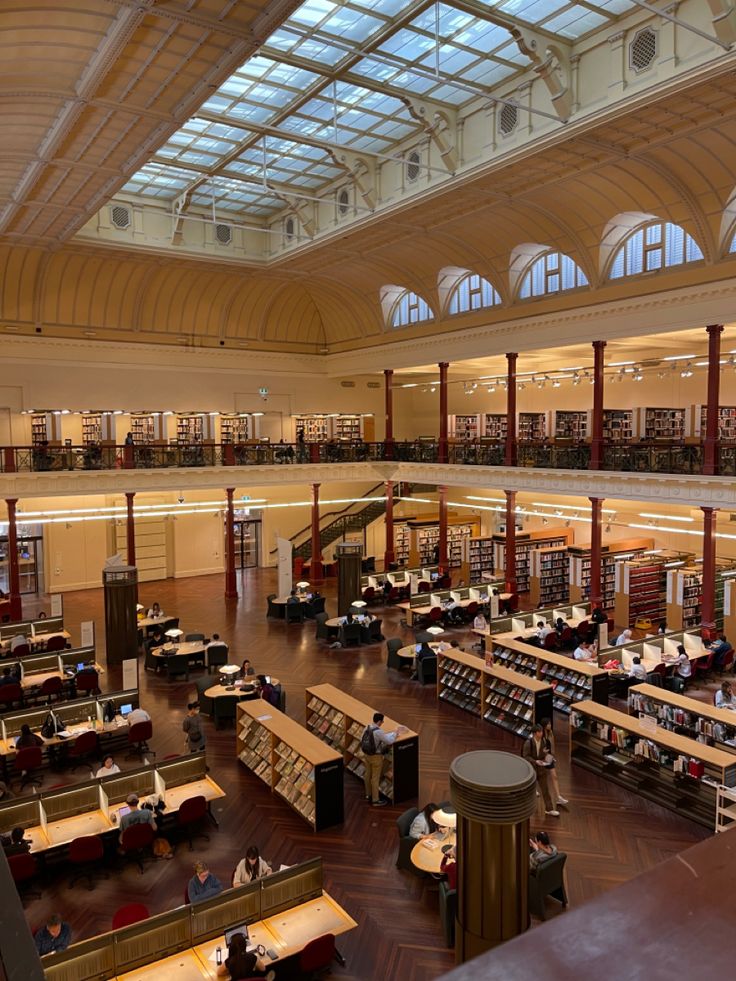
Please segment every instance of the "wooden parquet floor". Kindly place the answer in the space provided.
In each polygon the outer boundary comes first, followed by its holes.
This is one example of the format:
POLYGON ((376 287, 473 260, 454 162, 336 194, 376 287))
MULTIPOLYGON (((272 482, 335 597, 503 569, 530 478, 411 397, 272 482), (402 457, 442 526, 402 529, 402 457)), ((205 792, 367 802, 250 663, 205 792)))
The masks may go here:
MULTIPOLYGON (((27 902, 28 921, 35 926, 51 911, 59 911, 71 925, 76 940, 109 930, 113 911, 129 901, 144 901, 153 914, 178 906, 194 860, 201 855, 224 882, 251 842, 274 864, 291 864, 318 854, 324 858, 327 889, 359 923, 358 929, 340 939, 339 946, 347 961, 346 969, 334 965, 333 977, 366 981, 393 979, 431 981, 454 966, 453 952, 444 947, 439 921, 436 885, 394 868, 397 840, 395 819, 405 806, 371 809, 362 799, 362 785, 346 772, 344 825, 314 835, 305 823, 236 760, 234 730, 218 731, 207 721, 207 752, 212 775, 228 793, 216 808, 221 828, 192 852, 180 845, 173 861, 148 865, 142 877, 133 864, 100 882, 91 893, 83 882, 69 889, 68 878, 56 874, 44 887, 42 899, 27 902)), ((276 587, 274 570, 250 570, 242 574, 240 601, 225 601, 221 576, 143 584, 140 600, 149 606, 157 599, 167 613, 179 614, 184 631, 218 631, 230 645, 233 662, 249 656, 257 671, 277 675, 287 688, 287 714, 303 723, 305 686, 328 681, 420 732, 421 802, 448 798, 448 765, 457 754, 480 747, 521 750, 520 740, 447 704, 438 705, 433 687, 423 688, 385 667, 385 644, 345 651, 330 649, 314 640, 314 625, 287 625, 265 619, 266 595, 276 587)), ((569 900, 574 907, 629 879, 707 836, 702 828, 567 764, 566 722, 555 721, 562 793, 572 802, 559 819, 538 817, 532 828, 546 827, 558 847, 568 853, 569 900)), ((182 720, 192 684, 168 682, 143 672, 141 663, 141 701, 154 717, 153 747, 159 756, 183 750, 182 720)), ((65 594, 65 618, 75 632, 81 620, 95 619, 99 645, 104 646, 102 591, 95 590, 65 594)), ((411 636, 399 627, 399 611, 387 610, 384 620, 384 634, 411 636)), ((121 683, 119 668, 107 672, 104 688, 111 691, 121 683)), ((334 591, 327 583, 327 610, 335 612, 334 591)), ((456 632, 461 643, 472 643, 470 633, 456 632)))

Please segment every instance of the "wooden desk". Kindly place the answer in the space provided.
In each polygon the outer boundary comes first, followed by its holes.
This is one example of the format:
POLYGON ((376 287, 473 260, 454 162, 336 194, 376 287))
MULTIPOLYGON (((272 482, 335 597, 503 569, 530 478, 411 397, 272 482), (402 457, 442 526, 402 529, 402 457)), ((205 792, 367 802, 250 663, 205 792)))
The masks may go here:
POLYGON ((47 847, 57 847, 70 842, 77 837, 99 835, 111 830, 115 826, 101 809, 72 816, 48 823, 44 833, 48 843, 47 847))
MULTIPOLYGON (((402 648, 397 652, 397 656, 413 661, 416 656, 416 644, 412 644, 402 648)), ((434 643, 429 643, 430 648, 437 654, 439 655, 442 642, 438 642, 434 643)), ((447 650, 451 647, 448 643, 447 646, 442 649, 447 650)))
POLYGON ((200 641, 174 643, 151 649, 152 656, 163 659, 174 654, 186 655, 190 660, 193 656, 201 654, 204 655, 206 651, 206 646, 204 642, 200 641), (175 650, 171 649, 166 652, 166 648, 176 648, 175 650))
MULTIPOLYGON (((287 596, 281 596, 283 597, 278 597, 272 600, 272 605, 286 605, 288 601, 291 597, 287 596)), ((298 597, 300 603, 307 603, 312 601, 305 596, 298 597)))
POLYGON ((189 949, 117 976, 117 981, 174 981, 199 981, 216 978, 216 964, 207 962, 197 955, 195 950, 189 949))
POLYGON ((204 778, 175 787, 167 788, 165 794, 166 812, 178 810, 185 799, 197 796, 204 796, 208 802, 225 797, 225 793, 219 785, 209 777, 204 778))
MULTIPOLYGON (((44 646, 53 637, 59 636, 63 637, 65 641, 69 640, 71 636, 69 632, 64 630, 45 633, 37 633, 33 636, 27 635, 27 642, 30 649, 33 649, 44 646)), ((0 642, 0 650, 4 651, 9 651, 12 638, 0 642)))
POLYGON ((178 619, 176 616, 160 616, 155 618, 147 617, 141 619, 137 621, 137 626, 139 630, 150 628, 157 626, 165 627, 164 625, 178 619))
POLYGON ((437 847, 430 848, 425 845, 423 840, 419 840, 413 848, 410 856, 413 864, 418 868, 428 873, 439 874, 441 864, 444 854, 442 850, 443 846, 456 844, 456 832, 452 829, 447 836, 435 833, 430 840, 438 841, 437 847))
MULTIPOLYGON (((48 739, 43 737, 44 749, 54 748, 64 745, 70 745, 74 743, 76 737, 94 728, 99 736, 109 733, 115 733, 128 728, 127 723, 120 717, 116 716, 116 720, 111 723, 103 723, 98 720, 91 727, 86 721, 67 726, 66 732, 70 734, 68 738, 62 738, 55 736, 48 739)), ((0 757, 13 757, 17 751, 15 745, 15 737, 5 740, 0 740, 0 757)))

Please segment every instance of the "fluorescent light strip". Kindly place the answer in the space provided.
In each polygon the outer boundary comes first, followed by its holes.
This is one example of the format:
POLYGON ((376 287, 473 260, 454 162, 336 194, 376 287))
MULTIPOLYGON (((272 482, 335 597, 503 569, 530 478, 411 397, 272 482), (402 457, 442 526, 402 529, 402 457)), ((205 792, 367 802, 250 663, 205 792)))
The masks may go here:
POLYGON ((660 359, 661 361, 668 362, 684 360, 690 360, 697 357, 697 354, 690 354, 686 355, 667 356, 660 359))
MULTIPOLYGON (((584 505, 572 506, 574 505, 555 504, 540 502, 531 502, 533 507, 559 508, 559 509, 579 511, 584 509, 584 505)), ((603 513, 615 514, 616 513, 615 509, 605 508, 601 508, 603 513)))
POLYGON ((695 519, 692 517, 687 517, 668 515, 656 513, 651 513, 641 512, 638 516, 647 518, 669 520, 686 523, 692 523, 695 519))

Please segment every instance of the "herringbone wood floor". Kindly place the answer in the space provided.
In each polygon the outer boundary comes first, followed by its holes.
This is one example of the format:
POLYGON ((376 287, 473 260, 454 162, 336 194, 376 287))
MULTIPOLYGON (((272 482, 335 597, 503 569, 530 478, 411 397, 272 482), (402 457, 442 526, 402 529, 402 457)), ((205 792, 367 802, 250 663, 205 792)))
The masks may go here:
MULTIPOLYGON (((334 967, 334 977, 361 979, 433 979, 453 966, 453 953, 444 947, 438 918, 436 889, 431 882, 395 869, 396 837, 395 819, 405 806, 370 809, 362 799, 362 786, 347 772, 345 824, 315 836, 304 822, 236 761, 234 730, 217 731, 207 722, 210 771, 228 794, 216 807, 220 826, 196 853, 180 846, 173 861, 148 865, 142 877, 133 865, 99 883, 91 893, 83 882, 69 889, 66 878, 56 874, 44 887, 43 898, 27 903, 28 921, 34 926, 55 909, 72 925, 75 940, 108 930, 113 912, 126 902, 142 900, 154 914, 178 905, 194 859, 201 853, 224 882, 251 842, 272 862, 291 864, 318 854, 324 858, 328 891, 358 920, 359 927, 338 943, 347 960, 347 968, 334 967)), ((221 576, 145 584, 139 592, 146 606, 158 599, 166 613, 178 614, 184 631, 219 632, 230 645, 233 662, 249 656, 257 671, 278 675, 287 689, 287 714, 303 723, 305 686, 328 681, 420 732, 421 802, 448 798, 448 765, 456 755, 479 746, 520 751, 520 740, 449 705, 438 705, 433 687, 423 688, 385 667, 385 644, 337 652, 315 642, 313 624, 291 625, 265 619, 266 595, 276 587, 272 569, 243 572, 240 601, 225 601, 221 576)), ((545 827, 568 857, 569 902, 578 905, 704 838, 705 830, 568 764, 566 723, 556 720, 561 789, 572 805, 557 819, 536 820, 534 827, 545 827)), ((185 682, 172 684, 144 672, 141 665, 141 701, 154 718, 154 747, 161 756, 184 749, 181 721, 192 685, 185 682)), ((81 620, 95 619, 99 646, 104 646, 102 591, 94 590, 65 595, 65 618, 75 632, 81 620)), ((401 633, 397 610, 385 613, 384 632, 388 637, 401 633)), ((106 674, 104 687, 110 691, 121 684, 119 668, 106 674)), ((327 584, 327 611, 334 612, 334 590, 327 584)), ((458 631, 458 639, 471 643, 471 635, 458 631)))

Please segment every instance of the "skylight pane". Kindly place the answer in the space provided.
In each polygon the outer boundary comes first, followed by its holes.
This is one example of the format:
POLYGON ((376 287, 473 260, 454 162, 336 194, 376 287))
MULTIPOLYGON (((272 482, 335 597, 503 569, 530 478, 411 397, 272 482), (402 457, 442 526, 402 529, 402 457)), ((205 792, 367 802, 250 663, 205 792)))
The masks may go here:
POLYGON ((582 7, 574 6, 558 16, 543 22, 544 28, 569 38, 578 38, 608 22, 607 18, 601 14, 589 11, 582 7))
POLYGON ((309 26, 316 26, 322 22, 326 17, 335 12, 337 8, 336 4, 329 2, 329 0, 306 0, 291 16, 290 20, 302 24, 309 26))
POLYGON ((338 8, 337 12, 326 19, 320 29, 339 38, 360 42, 364 41, 377 31, 384 26, 384 22, 370 15, 344 7, 338 8))

